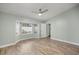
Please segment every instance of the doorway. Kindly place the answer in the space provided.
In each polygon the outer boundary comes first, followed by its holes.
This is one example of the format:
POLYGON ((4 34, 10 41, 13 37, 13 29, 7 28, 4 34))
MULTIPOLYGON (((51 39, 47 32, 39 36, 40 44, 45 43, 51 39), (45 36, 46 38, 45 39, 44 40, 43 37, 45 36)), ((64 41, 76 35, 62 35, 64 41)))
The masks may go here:
POLYGON ((49 37, 51 37, 51 24, 47 24, 49 25, 49 37))
POLYGON ((47 24, 47 29, 46 27, 47 33, 47 35, 50 39, 51 35, 51 24, 47 24))

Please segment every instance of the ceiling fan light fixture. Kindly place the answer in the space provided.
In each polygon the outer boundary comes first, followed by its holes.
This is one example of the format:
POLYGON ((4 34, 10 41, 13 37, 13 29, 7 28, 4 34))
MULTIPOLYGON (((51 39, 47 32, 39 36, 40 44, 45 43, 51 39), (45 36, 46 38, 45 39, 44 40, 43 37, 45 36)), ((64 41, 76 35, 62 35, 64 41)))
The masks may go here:
POLYGON ((37 15, 42 16, 42 14, 40 13, 37 15))
POLYGON ((39 16, 41 16, 49 10, 47 9, 41 9, 41 8, 35 11, 32 11, 32 13, 34 13, 38 15, 39 16))

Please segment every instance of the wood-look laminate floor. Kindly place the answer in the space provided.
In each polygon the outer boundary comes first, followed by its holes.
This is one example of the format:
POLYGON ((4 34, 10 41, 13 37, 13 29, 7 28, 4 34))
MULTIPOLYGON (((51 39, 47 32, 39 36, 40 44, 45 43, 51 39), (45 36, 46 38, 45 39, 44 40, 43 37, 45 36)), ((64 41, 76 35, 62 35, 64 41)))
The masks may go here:
POLYGON ((78 55, 79 53, 79 46, 74 45, 62 42, 54 40, 52 40, 48 38, 43 38, 41 39, 33 39, 23 40, 19 42, 14 45, 3 48, 0 48, 0 54, 3 55, 78 55))

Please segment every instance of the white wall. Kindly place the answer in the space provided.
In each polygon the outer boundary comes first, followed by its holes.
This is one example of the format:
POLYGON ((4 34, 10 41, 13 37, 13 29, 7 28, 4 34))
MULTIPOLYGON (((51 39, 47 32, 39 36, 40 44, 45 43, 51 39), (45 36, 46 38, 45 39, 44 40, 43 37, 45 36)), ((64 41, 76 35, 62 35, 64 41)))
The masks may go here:
POLYGON ((74 7, 76 8, 72 8, 72 9, 65 12, 57 16, 56 16, 46 23, 50 23, 51 25, 51 38, 55 38, 60 39, 65 41, 74 42, 79 44, 79 7, 74 7))
POLYGON ((41 35, 39 36, 42 38, 50 36, 49 35, 49 24, 43 23, 41 23, 40 27, 41 31, 40 29, 41 34, 40 32, 41 35))
POLYGON ((21 35, 19 39, 18 38, 17 36, 16 38, 16 22, 17 20, 20 21, 28 23, 32 23, 39 24, 40 22, 30 19, 22 17, 9 14, 0 12, 0 46, 3 45, 4 45, 15 42, 16 41, 22 39, 33 37, 33 34, 29 35, 21 35))
POLYGON ((47 25, 45 24, 41 24, 41 38, 46 37, 47 37, 47 34, 46 29, 47 25))

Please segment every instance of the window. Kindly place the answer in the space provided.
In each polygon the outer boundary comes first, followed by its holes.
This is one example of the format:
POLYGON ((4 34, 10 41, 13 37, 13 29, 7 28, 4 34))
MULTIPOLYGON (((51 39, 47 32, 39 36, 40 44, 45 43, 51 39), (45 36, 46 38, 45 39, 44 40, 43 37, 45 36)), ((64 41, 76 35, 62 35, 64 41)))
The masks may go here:
POLYGON ((32 24, 22 23, 21 24, 21 33, 24 34, 32 34, 32 24))

